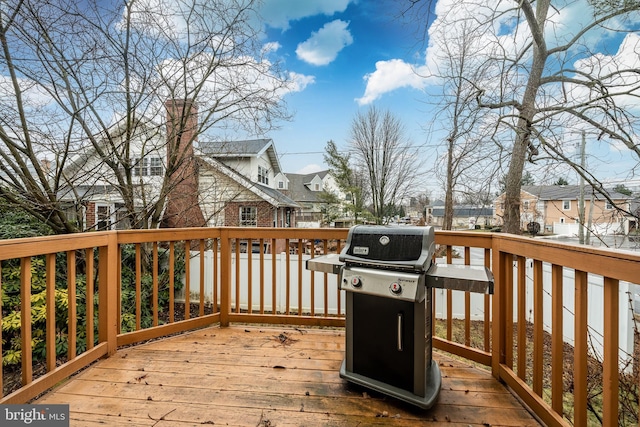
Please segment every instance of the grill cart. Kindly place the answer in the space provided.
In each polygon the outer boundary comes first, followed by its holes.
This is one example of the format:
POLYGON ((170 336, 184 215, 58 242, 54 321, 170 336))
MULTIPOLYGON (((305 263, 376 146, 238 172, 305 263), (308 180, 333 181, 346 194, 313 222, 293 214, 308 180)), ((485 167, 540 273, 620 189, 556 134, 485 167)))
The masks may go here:
POLYGON ((493 293, 493 277, 490 271, 483 267, 454 265, 436 265, 433 261, 435 246, 434 230, 430 227, 398 226, 355 226, 350 229, 345 247, 339 255, 327 255, 307 260, 307 269, 339 274, 340 288, 346 291, 346 344, 345 359, 340 370, 340 376, 348 381, 380 392, 426 409, 431 408, 437 399, 441 386, 441 375, 438 365, 432 358, 432 288, 442 288, 474 292, 493 293))

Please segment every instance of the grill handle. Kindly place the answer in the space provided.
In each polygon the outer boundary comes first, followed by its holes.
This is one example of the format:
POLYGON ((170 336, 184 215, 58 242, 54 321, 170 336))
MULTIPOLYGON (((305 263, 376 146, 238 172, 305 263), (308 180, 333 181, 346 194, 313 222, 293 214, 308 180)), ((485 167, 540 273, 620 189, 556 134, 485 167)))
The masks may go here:
POLYGON ((402 341, 403 333, 403 313, 399 312, 397 316, 397 350, 399 351, 403 351, 403 339, 402 341))

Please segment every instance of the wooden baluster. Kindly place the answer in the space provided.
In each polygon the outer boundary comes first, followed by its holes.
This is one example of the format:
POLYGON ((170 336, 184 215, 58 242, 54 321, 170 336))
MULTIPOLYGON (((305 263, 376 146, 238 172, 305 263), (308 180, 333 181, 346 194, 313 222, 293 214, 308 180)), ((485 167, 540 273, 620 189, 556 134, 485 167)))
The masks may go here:
POLYGON ((76 297, 76 260, 75 251, 67 251, 67 277, 68 299, 68 360, 72 360, 76 357, 77 349, 77 320, 76 297))

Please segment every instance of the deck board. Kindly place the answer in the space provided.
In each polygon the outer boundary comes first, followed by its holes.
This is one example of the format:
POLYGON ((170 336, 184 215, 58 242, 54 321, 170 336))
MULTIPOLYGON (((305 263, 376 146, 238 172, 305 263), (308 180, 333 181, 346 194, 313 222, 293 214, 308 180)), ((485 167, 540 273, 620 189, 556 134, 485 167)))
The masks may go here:
POLYGON ((119 350, 113 357, 100 361, 39 399, 37 403, 70 403, 72 425, 84 426, 103 425, 162 426, 198 425, 263 426, 439 425, 443 423, 454 426, 536 426, 540 425, 506 389, 488 373, 438 352, 433 357, 439 362, 443 377, 442 388, 437 404, 426 412, 388 397, 347 383, 339 377, 338 370, 344 356, 344 331, 337 329, 300 329, 284 327, 235 326, 228 328, 215 327, 119 350))

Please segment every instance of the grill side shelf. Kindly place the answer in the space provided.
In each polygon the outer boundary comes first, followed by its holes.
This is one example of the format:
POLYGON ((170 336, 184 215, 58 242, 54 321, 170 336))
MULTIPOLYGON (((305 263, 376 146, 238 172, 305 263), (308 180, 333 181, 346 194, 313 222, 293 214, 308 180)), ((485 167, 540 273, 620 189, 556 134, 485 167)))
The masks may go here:
POLYGON ((433 288, 447 289, 487 294, 493 294, 494 290, 494 280, 492 272, 486 267, 476 266, 443 264, 433 264, 426 273, 426 285, 433 288))
POLYGON ((344 265, 344 262, 340 261, 338 254, 328 254, 306 260, 306 268, 307 270, 333 274, 340 274, 341 270, 344 265))

